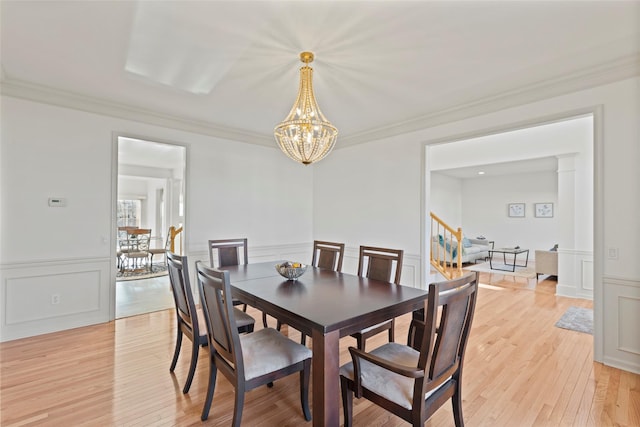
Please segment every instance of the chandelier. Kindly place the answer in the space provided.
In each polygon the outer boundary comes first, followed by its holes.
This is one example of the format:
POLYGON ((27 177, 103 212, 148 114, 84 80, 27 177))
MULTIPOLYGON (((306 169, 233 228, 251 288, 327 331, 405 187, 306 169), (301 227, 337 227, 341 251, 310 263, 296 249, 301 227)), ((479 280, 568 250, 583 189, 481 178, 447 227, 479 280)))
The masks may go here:
POLYGON ((312 83, 312 77, 313 69, 307 65, 315 59, 312 52, 302 52, 299 59, 305 64, 300 70, 300 83, 297 98, 289 114, 274 130, 274 135, 280 148, 287 156, 296 161, 306 165, 316 162, 324 158, 333 148, 337 139, 338 131, 324 116, 320 110, 314 95, 312 83))

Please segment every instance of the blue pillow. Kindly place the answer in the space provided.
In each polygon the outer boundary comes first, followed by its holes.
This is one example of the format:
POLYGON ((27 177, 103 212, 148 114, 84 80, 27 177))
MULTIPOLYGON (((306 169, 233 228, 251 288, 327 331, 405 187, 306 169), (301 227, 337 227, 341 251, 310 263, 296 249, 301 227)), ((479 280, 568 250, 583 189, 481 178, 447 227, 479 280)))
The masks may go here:
MULTIPOLYGON (((451 246, 448 240, 445 245, 444 239, 442 235, 439 235, 439 242, 441 246, 445 247, 447 253, 449 253, 451 250, 451 246)), ((457 247, 454 247, 452 253, 452 258, 455 259, 457 254, 457 247)))
POLYGON ((472 247, 472 243, 471 242, 468 238, 464 237, 462 241, 462 245, 464 248, 468 248, 472 247))

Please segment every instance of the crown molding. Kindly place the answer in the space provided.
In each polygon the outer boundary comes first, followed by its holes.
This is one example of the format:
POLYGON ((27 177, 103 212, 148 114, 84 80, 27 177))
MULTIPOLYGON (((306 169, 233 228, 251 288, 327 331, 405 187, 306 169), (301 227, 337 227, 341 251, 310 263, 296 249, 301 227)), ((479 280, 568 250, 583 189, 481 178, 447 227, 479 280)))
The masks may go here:
POLYGON ((5 75, 0 84, 0 94, 42 103, 74 109, 86 112, 93 113, 165 127, 219 138, 265 146, 276 147, 272 136, 249 132, 234 128, 215 125, 211 123, 174 116, 154 111, 138 108, 130 105, 103 100, 98 98, 90 97, 27 82, 9 78, 5 75))
POLYGON ((498 111, 504 109, 587 89, 622 80, 640 75, 640 54, 634 54, 626 57, 590 68, 532 84, 513 90, 434 112, 417 118, 355 134, 342 138, 340 144, 342 148, 346 147, 409 133, 432 127, 498 111))
MULTIPOLYGON (((608 63, 532 84, 513 90, 441 110, 406 121, 342 137, 336 149, 396 136, 501 110, 610 83, 640 75, 640 54, 634 54, 608 63)), ((5 72, 0 80, 0 94, 63 107, 159 126, 230 140, 270 147, 276 147, 271 136, 165 114, 132 106, 68 92, 7 77, 5 72)))

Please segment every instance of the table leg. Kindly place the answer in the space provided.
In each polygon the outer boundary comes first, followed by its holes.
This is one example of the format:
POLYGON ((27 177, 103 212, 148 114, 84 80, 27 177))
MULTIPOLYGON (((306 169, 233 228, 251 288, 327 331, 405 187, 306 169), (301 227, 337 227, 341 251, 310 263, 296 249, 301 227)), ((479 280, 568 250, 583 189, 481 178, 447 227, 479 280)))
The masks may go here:
POLYGON ((313 408, 312 406, 313 427, 324 426, 339 426, 339 399, 340 395, 339 382, 339 330, 330 332, 324 335, 319 331, 313 330, 312 334, 313 344, 312 349, 313 353, 312 366, 313 408))

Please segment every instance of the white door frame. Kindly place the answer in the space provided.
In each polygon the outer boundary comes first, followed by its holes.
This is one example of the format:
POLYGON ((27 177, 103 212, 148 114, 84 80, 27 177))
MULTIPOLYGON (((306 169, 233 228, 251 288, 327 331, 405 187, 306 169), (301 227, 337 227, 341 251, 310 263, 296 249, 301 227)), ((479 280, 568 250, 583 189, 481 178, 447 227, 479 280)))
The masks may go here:
MULTIPOLYGON (((184 184, 184 195, 183 199, 184 219, 183 230, 187 230, 188 214, 188 191, 189 187, 188 183, 189 157, 189 145, 184 143, 169 141, 159 138, 137 135, 124 132, 113 132, 112 135, 111 171, 112 169, 111 184, 111 242, 116 242, 117 236, 117 210, 118 188, 118 143, 120 138, 127 138, 182 147, 185 149, 184 168, 183 176, 184 184)), ((109 320, 115 320, 116 292, 116 269, 115 262, 113 262, 110 275, 109 308, 109 320)), ((110 259, 115 261, 116 253, 116 244, 110 244, 110 259)), ((188 247, 187 242, 187 233, 184 231, 182 238, 182 243, 184 248, 188 247)))
POLYGON ((603 174, 604 168, 603 149, 603 106, 599 104, 593 106, 530 119, 523 121, 465 133, 427 141, 423 144, 422 155, 422 185, 421 224, 422 231, 421 236, 422 263, 422 277, 429 278, 429 256, 430 246, 426 234, 429 229, 427 204, 430 200, 430 171, 426 160, 430 145, 448 143, 548 124, 590 114, 593 116, 593 177, 594 181, 593 216, 594 227, 593 248, 594 269, 593 273, 594 339, 594 361, 603 363, 604 355, 604 296, 603 292, 604 246, 604 185, 603 174))

